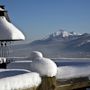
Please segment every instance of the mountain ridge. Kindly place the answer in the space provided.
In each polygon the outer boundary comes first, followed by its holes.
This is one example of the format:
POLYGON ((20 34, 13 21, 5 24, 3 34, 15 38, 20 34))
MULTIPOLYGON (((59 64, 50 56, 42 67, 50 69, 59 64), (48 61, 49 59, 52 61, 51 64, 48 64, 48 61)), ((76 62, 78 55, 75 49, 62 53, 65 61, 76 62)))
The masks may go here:
POLYGON ((65 41, 77 39, 78 37, 82 35, 83 34, 79 34, 74 32, 68 32, 61 29, 61 30, 58 31, 50 34, 48 37, 40 40, 36 40, 30 43, 32 44, 36 43, 34 44, 39 43, 41 43, 39 44, 47 42, 48 44, 48 42, 57 41, 65 41))
MULTIPOLYGON (((77 58, 77 57, 81 58, 79 57, 90 57, 90 47, 89 49, 90 43, 90 34, 86 33, 80 34, 73 32, 69 32, 60 30, 57 32, 59 33, 55 32, 51 34, 46 38, 40 40, 36 40, 30 43, 26 44, 26 46, 23 45, 23 47, 19 47, 19 50, 17 48, 16 52, 17 54, 20 50, 21 53, 22 51, 23 55, 28 55, 32 52, 30 51, 37 51, 35 50, 43 52, 45 56, 52 58, 57 58, 55 57, 59 58, 64 57, 68 58, 66 57, 72 57, 70 58, 74 57, 77 58)), ((20 56, 20 53, 19 54, 20 56)))

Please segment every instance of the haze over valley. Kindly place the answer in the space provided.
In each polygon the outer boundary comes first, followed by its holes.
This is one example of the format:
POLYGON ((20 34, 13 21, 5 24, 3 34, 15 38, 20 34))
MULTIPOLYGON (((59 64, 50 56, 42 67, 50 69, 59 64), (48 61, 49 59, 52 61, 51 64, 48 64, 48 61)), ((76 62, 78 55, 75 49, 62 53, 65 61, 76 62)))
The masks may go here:
POLYGON ((41 40, 36 40, 30 43, 17 45, 13 46, 14 51, 13 51, 12 55, 19 56, 29 56, 31 52, 32 51, 37 50, 43 52, 44 55, 51 58, 64 58, 62 57, 67 58, 84 58, 82 57, 86 58, 90 57, 90 47, 89 49, 90 43, 90 34, 88 33, 84 33, 82 34, 74 32, 68 32, 63 30, 59 30, 59 31, 52 33, 45 38, 39 39, 41 40))

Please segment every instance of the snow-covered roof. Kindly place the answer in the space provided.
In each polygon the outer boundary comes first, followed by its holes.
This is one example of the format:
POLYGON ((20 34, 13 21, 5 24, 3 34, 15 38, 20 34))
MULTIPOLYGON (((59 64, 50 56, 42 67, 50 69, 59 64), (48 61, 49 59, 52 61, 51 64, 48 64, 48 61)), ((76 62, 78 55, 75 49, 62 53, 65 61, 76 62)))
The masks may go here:
POLYGON ((25 40, 25 38, 24 34, 11 23, 7 21, 5 17, 3 16, 1 16, 0 19, 0 40, 5 41, 12 41, 25 40))
MULTIPOLYGON (((30 88, 37 86, 36 87, 41 83, 41 78, 38 73, 30 72, 31 73, 27 73, 14 76, 1 78, 0 81, 0 90, 14 90, 21 89, 19 90, 23 89, 30 88)), ((7 75, 7 72, 6 73, 7 75)))

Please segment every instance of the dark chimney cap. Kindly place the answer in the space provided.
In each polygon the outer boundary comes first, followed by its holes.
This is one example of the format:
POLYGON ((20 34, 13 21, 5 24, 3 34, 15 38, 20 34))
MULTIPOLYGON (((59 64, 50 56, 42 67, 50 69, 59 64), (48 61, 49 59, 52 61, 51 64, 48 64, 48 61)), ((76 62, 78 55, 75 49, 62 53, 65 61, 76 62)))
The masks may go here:
POLYGON ((0 5, 1 8, 4 9, 5 9, 5 6, 4 5, 0 5))

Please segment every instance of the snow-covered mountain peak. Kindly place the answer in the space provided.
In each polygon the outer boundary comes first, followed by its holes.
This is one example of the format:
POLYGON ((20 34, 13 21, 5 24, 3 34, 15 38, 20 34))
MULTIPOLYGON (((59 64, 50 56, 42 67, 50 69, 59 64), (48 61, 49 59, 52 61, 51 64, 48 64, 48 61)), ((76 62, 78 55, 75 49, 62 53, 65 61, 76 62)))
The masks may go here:
POLYGON ((82 34, 74 32, 70 32, 70 35, 82 35, 82 34))
POLYGON ((82 35, 74 32, 68 32, 64 30, 60 29, 60 30, 51 34, 50 33, 50 37, 58 37, 58 36, 63 38, 71 36, 77 36, 82 35))
POLYGON ((55 32, 52 34, 54 38, 56 36, 68 37, 69 35, 69 33, 68 32, 63 30, 58 30, 60 31, 55 32))

